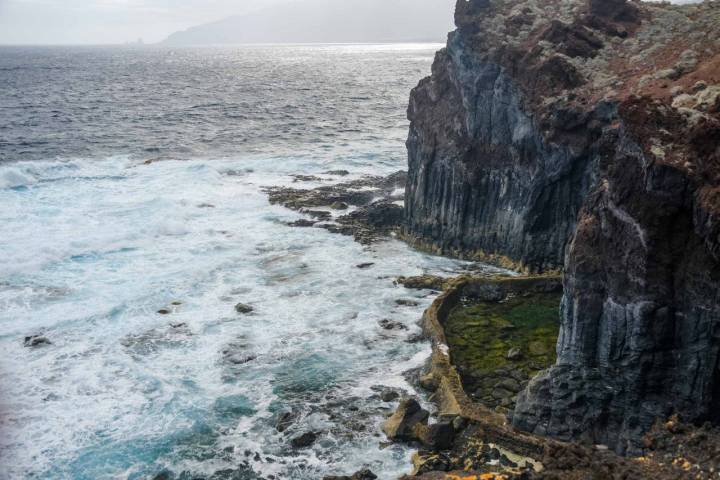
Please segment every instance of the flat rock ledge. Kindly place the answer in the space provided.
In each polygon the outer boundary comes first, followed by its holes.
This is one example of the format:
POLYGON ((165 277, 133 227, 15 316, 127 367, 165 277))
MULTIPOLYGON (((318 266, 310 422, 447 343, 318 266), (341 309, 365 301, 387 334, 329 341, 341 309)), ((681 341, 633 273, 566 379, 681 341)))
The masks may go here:
MULTIPOLYGON (((290 223, 289 226, 322 228, 334 233, 351 236, 361 244, 368 245, 388 237, 399 235, 404 221, 404 192, 407 176, 406 172, 399 171, 386 177, 378 176, 366 176, 358 179, 331 185, 324 185, 314 188, 268 187, 264 189, 268 196, 271 204, 278 204, 299 212, 308 217, 290 223)), ((300 181, 313 181, 315 178, 300 177, 300 181)))
MULTIPOLYGON (((720 464, 720 432, 708 425, 699 428, 683 424, 676 419, 658 421, 656 427, 645 436, 647 451, 643 457, 623 458, 602 445, 583 445, 564 442, 527 433, 513 427, 506 415, 497 412, 472 399, 466 392, 447 343, 444 326, 452 309, 468 296, 493 301, 512 295, 555 292, 561 287, 560 277, 550 275, 540 276, 489 279, 465 276, 454 279, 423 315, 422 323, 424 334, 432 341, 432 353, 429 371, 420 381, 434 390, 430 398, 438 407, 437 417, 454 425, 452 442, 444 448, 429 448, 423 441, 413 460, 414 472, 402 479, 419 478, 423 480, 469 478, 498 479, 574 479, 599 478, 666 479, 715 478, 720 464), (702 452, 718 452, 715 456, 702 452)), ((410 436, 418 441, 426 424, 424 419, 412 429, 410 436)), ((387 424, 394 424, 407 416, 397 412, 387 424)))

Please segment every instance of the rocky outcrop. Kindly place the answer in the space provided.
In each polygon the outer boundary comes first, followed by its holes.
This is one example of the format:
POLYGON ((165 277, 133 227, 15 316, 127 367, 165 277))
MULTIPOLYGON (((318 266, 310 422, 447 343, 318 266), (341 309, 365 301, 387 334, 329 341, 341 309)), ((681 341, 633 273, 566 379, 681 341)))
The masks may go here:
POLYGON ((520 394, 512 422, 532 433, 607 445, 621 453, 641 450, 640 439, 657 418, 677 413, 686 421, 720 420, 717 410, 720 395, 720 59, 720 4, 713 2, 685 6, 600 0, 537 0, 521 1, 459 0, 456 13, 457 30, 450 35, 447 48, 437 54, 432 75, 414 89, 410 103, 409 167, 406 197, 406 236, 417 243, 445 253, 473 256, 532 271, 565 269, 557 363, 520 394))

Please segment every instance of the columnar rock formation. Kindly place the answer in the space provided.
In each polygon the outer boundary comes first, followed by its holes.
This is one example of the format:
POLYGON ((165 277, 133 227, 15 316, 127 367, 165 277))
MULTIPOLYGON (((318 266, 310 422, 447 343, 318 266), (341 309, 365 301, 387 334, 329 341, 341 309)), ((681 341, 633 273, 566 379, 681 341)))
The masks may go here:
POLYGON ((712 2, 685 6, 626 2, 622 0, 457 0, 456 31, 450 34, 447 47, 437 54, 432 74, 413 91, 409 109, 409 178, 406 196, 407 237, 443 252, 477 256, 535 271, 565 268, 558 364, 534 380, 519 399, 513 423, 530 432, 609 445, 620 452, 638 450, 640 436, 656 418, 678 412, 688 421, 720 420, 720 33, 720 3, 712 2))

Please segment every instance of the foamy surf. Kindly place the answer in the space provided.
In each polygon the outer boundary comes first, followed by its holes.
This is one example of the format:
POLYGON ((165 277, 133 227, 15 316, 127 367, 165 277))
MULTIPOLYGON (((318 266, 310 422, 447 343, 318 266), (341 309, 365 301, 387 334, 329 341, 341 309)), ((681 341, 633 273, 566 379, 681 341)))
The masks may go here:
MULTIPOLYGON (((394 277, 429 272, 449 274, 462 266, 459 262, 420 254, 393 240, 366 249, 345 237, 319 230, 287 227, 299 215, 268 203, 261 186, 291 183, 292 162, 274 163, 265 159, 166 161, 143 165, 124 157, 103 160, 1 165, 0 178, 15 178, 17 170, 36 180, 0 190, 0 220, 6 232, 0 242, 4 273, 0 291, 2 367, 2 452, 5 478, 148 478, 166 469, 208 476, 227 469, 242 469, 246 478, 311 478, 368 467, 382 473, 381 478, 393 478, 407 470, 409 450, 399 445, 380 450, 379 424, 389 407, 377 397, 380 385, 412 391, 402 373, 424 362, 429 346, 405 341, 419 331, 416 322, 431 299, 426 292, 411 292, 393 284, 394 277), (318 439, 310 448, 293 450, 288 440, 308 430, 319 431, 318 439), (291 411, 298 419, 281 434, 273 424, 280 411, 291 411), (23 347, 24 336, 44 334, 53 343, 37 348, 23 347), (385 333, 377 324, 388 317, 409 327, 407 331, 385 333), (233 307, 240 302, 252 305, 254 312, 242 316, 233 307), (397 306, 399 298, 412 298, 419 306, 397 306), (371 269, 357 269, 360 263, 375 263, 371 269)), ((303 172, 323 173, 327 166, 305 164, 303 172)))

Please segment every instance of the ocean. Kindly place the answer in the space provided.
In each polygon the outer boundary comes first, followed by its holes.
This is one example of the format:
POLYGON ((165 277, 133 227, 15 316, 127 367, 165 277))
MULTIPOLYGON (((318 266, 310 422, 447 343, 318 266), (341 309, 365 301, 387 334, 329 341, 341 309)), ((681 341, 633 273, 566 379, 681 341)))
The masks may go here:
POLYGON ((323 172, 341 169, 351 172, 344 180, 405 169, 406 108, 410 90, 429 70, 437 45, 319 45, 186 48, 0 47, 0 371, 0 479, 151 479, 164 472, 165 478, 314 479, 369 467, 382 479, 393 479, 409 471, 411 449, 402 445, 384 445, 379 426, 394 404, 381 402, 379 391, 388 386, 416 394, 405 372, 423 365, 431 346, 413 340, 419 332, 417 322, 434 297, 428 291, 411 291, 393 283, 396 276, 429 273, 449 276, 467 267, 463 262, 427 255, 391 238, 369 247, 321 229, 289 227, 301 214, 269 204, 263 186, 311 187, 341 181, 323 172), (317 442, 306 448, 291 448, 290 439, 309 431, 318 432, 317 442), (404 324, 408 330, 384 331, 377 323, 385 318, 404 324), (43 334, 51 343, 28 349, 24 337, 43 334), (322 181, 294 183, 292 174, 318 175, 322 181), (294 420, 282 433, 275 426, 283 413, 294 420), (244 315, 234 311, 237 303, 250 304, 255 311, 244 315))

